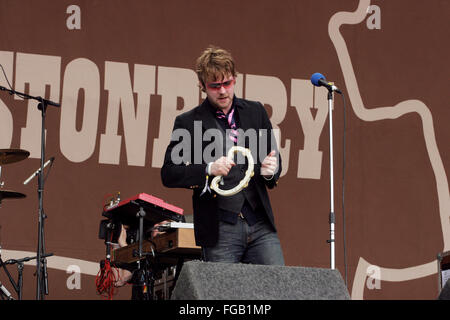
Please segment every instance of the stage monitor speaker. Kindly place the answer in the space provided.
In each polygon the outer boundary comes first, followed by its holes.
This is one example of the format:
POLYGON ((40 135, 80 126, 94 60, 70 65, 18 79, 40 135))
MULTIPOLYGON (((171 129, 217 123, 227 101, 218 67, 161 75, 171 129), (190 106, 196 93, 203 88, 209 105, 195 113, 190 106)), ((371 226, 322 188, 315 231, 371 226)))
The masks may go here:
POLYGON ((317 268, 283 266, 219 263, 196 261, 189 261, 184 264, 171 296, 171 300, 349 300, 350 296, 338 270, 317 268))
POLYGON ((447 280, 438 297, 438 300, 450 300, 450 280, 447 280))

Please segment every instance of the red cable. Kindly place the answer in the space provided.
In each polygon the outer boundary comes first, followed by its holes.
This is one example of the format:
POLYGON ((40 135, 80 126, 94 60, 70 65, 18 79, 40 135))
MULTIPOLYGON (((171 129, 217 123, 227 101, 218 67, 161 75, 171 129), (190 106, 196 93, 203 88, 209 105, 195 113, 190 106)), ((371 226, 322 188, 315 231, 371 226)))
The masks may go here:
POLYGON ((120 276, 116 279, 109 260, 105 260, 104 267, 100 269, 99 273, 97 274, 95 284, 96 282, 97 293, 105 297, 110 301, 116 292, 115 282, 120 280, 120 276))
MULTIPOLYGON (((115 293, 115 283, 120 280, 120 276, 118 271, 116 268, 116 272, 118 276, 117 280, 111 267, 110 259, 104 260, 104 265, 99 271, 96 277, 95 281, 97 293, 105 297, 109 300, 112 300, 112 298, 115 293)), ((113 235, 111 234, 111 241, 113 235)))

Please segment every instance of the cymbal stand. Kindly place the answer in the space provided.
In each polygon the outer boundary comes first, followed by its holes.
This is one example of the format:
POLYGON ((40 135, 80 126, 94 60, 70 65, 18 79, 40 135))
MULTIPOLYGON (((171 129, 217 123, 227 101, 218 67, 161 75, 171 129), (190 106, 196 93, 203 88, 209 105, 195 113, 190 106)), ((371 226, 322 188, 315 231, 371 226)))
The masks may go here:
POLYGON ((39 102, 37 106, 41 113, 42 118, 41 133, 41 147, 40 170, 38 177, 38 196, 39 200, 38 221, 38 241, 36 265, 36 280, 37 284, 36 289, 36 299, 40 300, 44 299, 44 294, 48 296, 48 280, 46 256, 45 251, 44 228, 44 220, 46 216, 43 209, 44 176, 43 174, 45 154, 45 122, 46 110, 49 105, 57 107, 60 107, 60 104, 45 99, 41 97, 37 97, 33 96, 0 86, 0 91, 7 91, 10 95, 15 94, 23 98, 35 100, 39 102))

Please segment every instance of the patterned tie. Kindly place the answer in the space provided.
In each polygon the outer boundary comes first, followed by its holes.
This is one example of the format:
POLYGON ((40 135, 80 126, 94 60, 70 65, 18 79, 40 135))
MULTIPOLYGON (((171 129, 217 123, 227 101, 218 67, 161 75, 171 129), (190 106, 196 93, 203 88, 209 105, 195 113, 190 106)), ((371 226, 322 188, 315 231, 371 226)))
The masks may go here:
POLYGON ((229 136, 229 137, 233 142, 237 143, 238 139, 237 140, 238 133, 234 117, 234 106, 229 113, 227 114, 229 115, 225 115, 223 111, 219 110, 216 111, 216 117, 219 119, 226 119, 228 124, 231 129, 229 136))

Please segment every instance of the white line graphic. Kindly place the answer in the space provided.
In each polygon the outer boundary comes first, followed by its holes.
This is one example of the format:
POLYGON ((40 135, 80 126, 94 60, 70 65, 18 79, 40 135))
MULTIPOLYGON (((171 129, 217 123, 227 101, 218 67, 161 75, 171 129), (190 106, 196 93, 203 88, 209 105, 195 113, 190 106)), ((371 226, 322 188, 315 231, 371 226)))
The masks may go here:
MULTIPOLYGON (((99 262, 92 262, 84 260, 65 257, 57 256, 51 256, 47 258, 47 267, 50 268, 60 270, 67 271, 69 266, 74 265, 78 266, 83 274, 95 276, 99 273, 100 267, 99 262)), ((2 260, 6 261, 10 259, 14 259, 18 260, 27 257, 32 257, 36 256, 36 252, 24 251, 10 250, 6 250, 2 249, 2 260)), ((29 261, 23 263, 26 265, 31 265, 36 266, 36 260, 29 261)))
MULTIPOLYGON (((338 12, 331 17, 328 27, 329 36, 336 50, 352 106, 355 113, 359 118, 365 121, 374 121, 386 119, 395 119, 409 113, 417 113, 421 119, 426 147, 436 182, 443 241, 444 245, 443 251, 448 251, 450 247, 450 202, 448 182, 441 157, 437 146, 431 112, 425 104, 418 100, 409 100, 401 102, 393 106, 388 106, 369 109, 365 107, 360 94, 355 74, 345 41, 338 29, 345 24, 359 24, 366 18, 367 9, 370 5, 370 0, 360 0, 358 8, 355 12, 338 12)), ((415 279, 431 275, 437 272, 437 262, 435 260, 428 263, 404 269, 397 269, 381 268, 381 280, 390 281, 402 281, 415 279)), ((353 284, 352 293, 352 299, 363 299, 363 294, 367 268, 370 264, 360 257, 353 284)))

